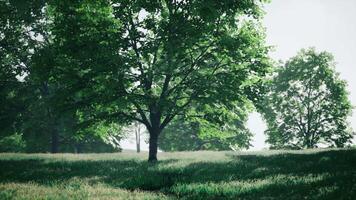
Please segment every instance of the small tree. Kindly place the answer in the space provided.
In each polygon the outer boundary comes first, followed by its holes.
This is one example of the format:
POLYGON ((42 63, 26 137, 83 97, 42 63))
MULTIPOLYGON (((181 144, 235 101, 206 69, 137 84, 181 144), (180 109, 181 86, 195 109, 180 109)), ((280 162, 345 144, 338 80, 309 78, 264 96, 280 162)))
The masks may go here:
POLYGON ((139 122, 135 122, 134 125, 135 138, 136 144, 136 149, 137 153, 140 153, 141 149, 140 151, 141 143, 141 136, 142 128, 140 123, 139 122))
POLYGON ((271 82, 268 93, 264 101, 262 111, 263 115, 267 122, 268 128, 266 132, 268 136, 267 142, 271 144, 273 148, 313 148, 317 147, 319 143, 325 143, 331 146, 342 147, 351 140, 352 134, 347 122, 347 117, 350 115, 352 108, 346 89, 346 82, 340 79, 338 73, 335 73, 333 57, 330 53, 324 52, 318 53, 312 48, 306 50, 302 50, 294 57, 287 61, 285 65, 277 70, 277 73, 271 82))

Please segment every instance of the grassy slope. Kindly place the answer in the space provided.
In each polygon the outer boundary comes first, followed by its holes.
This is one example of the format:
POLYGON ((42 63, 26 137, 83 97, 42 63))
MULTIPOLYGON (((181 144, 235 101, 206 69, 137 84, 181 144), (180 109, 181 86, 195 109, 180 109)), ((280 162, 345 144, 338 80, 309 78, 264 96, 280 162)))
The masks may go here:
POLYGON ((127 153, 113 154, 85 154, 81 155, 67 154, 50 155, 46 154, 0 154, 0 199, 332 199, 356 199, 356 149, 346 150, 278 151, 240 153, 226 152, 198 152, 164 153, 159 154, 160 161, 154 165, 146 163, 146 154, 127 153))

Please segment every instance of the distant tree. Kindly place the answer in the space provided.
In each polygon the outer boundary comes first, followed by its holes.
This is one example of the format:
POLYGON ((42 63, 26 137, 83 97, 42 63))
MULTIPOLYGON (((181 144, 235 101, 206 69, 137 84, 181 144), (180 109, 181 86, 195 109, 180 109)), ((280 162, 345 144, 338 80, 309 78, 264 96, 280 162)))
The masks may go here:
POLYGON ((135 125, 135 133, 136 149, 137 153, 140 153, 141 139, 142 128, 140 123, 138 122, 136 122, 135 125))
POLYGON ((217 106, 233 111, 238 109, 237 102, 246 101, 251 88, 260 81, 267 72, 269 67, 268 50, 264 43, 264 34, 259 22, 262 15, 261 1, 249 0, 235 0, 173 1, 169 0, 159 1, 133 1, 129 0, 111 1, 66 1, 50 1, 48 9, 53 23, 49 32, 55 36, 53 42, 56 53, 56 64, 53 70, 53 75, 63 91, 58 99, 66 103, 94 110, 88 120, 97 120, 102 118, 125 122, 138 121, 145 125, 149 133, 149 161, 157 161, 157 144, 159 135, 176 115, 192 115, 192 107, 217 106))
POLYGON ((242 148, 249 148, 252 134, 245 125, 248 117, 249 109, 251 109, 251 105, 246 103, 244 107, 240 101, 240 111, 231 112, 227 110, 218 110, 215 108, 210 108, 204 111, 204 117, 186 118, 179 116, 170 123, 162 132, 159 137, 158 147, 164 151, 186 151, 209 150, 234 150, 242 148), (206 118, 214 117, 217 116, 224 119, 219 122, 215 120, 206 120, 206 118))
POLYGON ((83 153, 94 152, 98 153, 105 152, 117 152, 121 151, 120 142, 122 138, 123 140, 122 128, 119 124, 113 123, 108 123, 103 121, 90 125, 89 127, 81 128, 73 133, 67 135, 67 139, 64 143, 67 147, 74 147, 75 153, 83 153))
POLYGON ((267 142, 271 144, 273 148, 315 148, 321 143, 327 144, 331 146, 342 147, 352 139, 352 132, 346 119, 350 115, 352 108, 346 89, 346 82, 340 79, 338 73, 335 71, 333 57, 330 53, 324 52, 318 53, 312 48, 306 50, 302 50, 294 57, 287 61, 285 65, 277 70, 277 74, 273 79, 270 84, 268 95, 266 96, 262 110, 263 115, 267 122, 268 128, 266 132, 268 137, 267 142))
POLYGON ((123 131, 124 137, 132 139, 131 136, 133 135, 135 136, 136 152, 139 153, 140 153, 141 149, 141 142, 147 131, 145 128, 145 126, 141 123, 137 121, 135 121, 130 124, 124 127, 123 131))

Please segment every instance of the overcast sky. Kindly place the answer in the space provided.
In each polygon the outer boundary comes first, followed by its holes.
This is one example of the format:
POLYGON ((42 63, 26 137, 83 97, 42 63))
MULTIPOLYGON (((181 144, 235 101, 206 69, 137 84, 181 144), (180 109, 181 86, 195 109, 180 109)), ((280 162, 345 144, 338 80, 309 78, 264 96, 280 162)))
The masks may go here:
MULTIPOLYGON (((295 55, 302 48, 315 47, 320 51, 325 50, 331 52, 334 56, 337 64, 336 71, 340 73, 341 78, 348 82, 348 90, 350 93, 350 98, 354 107, 356 104, 356 65, 354 59, 356 59, 356 0, 271 0, 273 1, 265 6, 266 15, 264 19, 264 25, 267 30, 267 44, 275 46, 275 51, 271 53, 272 58, 283 61, 295 55)), ((259 150, 267 147, 264 142, 266 138, 263 133, 266 128, 265 124, 257 113, 252 113, 248 122, 248 126, 255 135, 252 150, 259 150)), ((127 140, 122 143, 123 148, 134 149, 134 140, 128 141, 127 140)), ((350 120, 354 130, 356 130, 356 113, 350 120)), ((143 144, 142 150, 147 149, 147 145, 143 144)))

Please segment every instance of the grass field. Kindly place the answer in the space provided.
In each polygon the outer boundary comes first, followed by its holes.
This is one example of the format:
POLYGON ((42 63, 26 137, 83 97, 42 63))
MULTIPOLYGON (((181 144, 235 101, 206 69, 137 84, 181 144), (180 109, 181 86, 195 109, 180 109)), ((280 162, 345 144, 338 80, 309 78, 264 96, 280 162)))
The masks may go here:
POLYGON ((106 154, 58 154, 54 155, 46 154, 0 154, 0 199, 158 199, 276 199, 356 199, 356 149, 337 149, 332 150, 282 151, 248 152, 199 152, 159 153, 159 163, 151 164, 146 162, 147 155, 132 153, 106 154))

